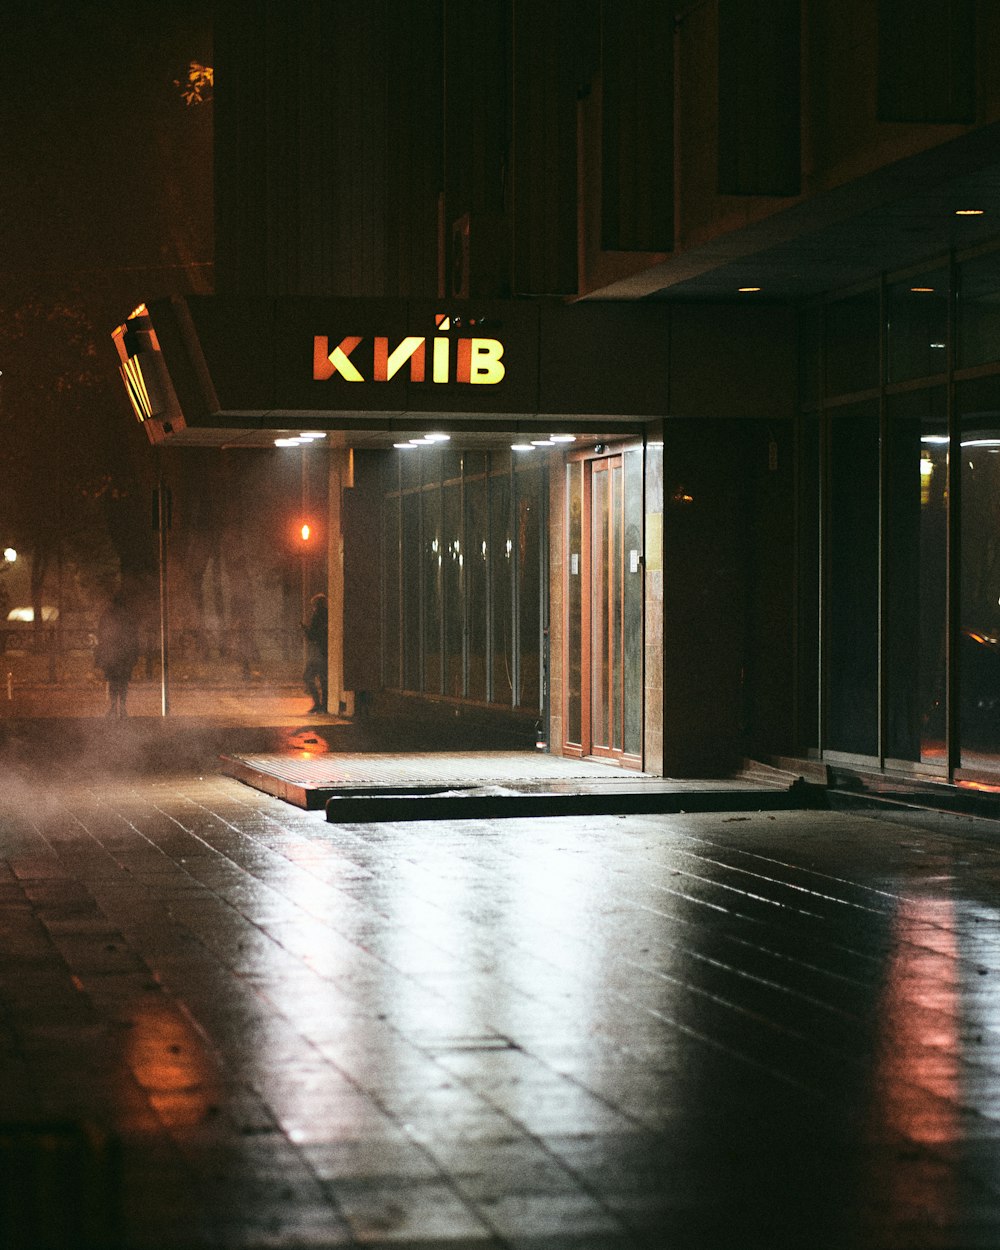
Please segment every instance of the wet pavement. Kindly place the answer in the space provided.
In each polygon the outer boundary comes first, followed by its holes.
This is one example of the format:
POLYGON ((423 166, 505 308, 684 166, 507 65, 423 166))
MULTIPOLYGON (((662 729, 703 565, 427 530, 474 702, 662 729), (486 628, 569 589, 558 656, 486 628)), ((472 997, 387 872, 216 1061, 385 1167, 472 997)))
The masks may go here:
POLYGON ((135 751, 144 726, 95 726, 88 750, 7 752, 0 803, 0 1217, 6 1248, 375 1247, 403 1250, 616 1250, 623 1247, 969 1250, 1000 1245, 1000 853, 990 836, 828 812, 733 812, 339 825, 223 776, 211 752, 193 769, 187 756, 216 739, 195 738, 143 768, 135 751))

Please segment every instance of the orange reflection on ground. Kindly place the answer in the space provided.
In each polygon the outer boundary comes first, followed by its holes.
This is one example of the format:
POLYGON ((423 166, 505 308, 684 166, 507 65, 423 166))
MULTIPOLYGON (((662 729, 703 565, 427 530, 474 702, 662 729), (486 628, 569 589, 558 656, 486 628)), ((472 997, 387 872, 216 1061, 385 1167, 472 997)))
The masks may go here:
POLYGON ((960 1099, 960 993, 953 901, 947 898, 907 899, 893 918, 893 939, 877 1014, 879 1029, 869 1124, 870 1135, 882 1147, 870 1197, 872 1218, 881 1226, 898 1228, 915 1219, 935 1227, 950 1227, 958 1204, 952 1147, 961 1140, 960 1099), (900 1142, 916 1146, 899 1150, 900 1142))
POLYGON ((167 1000, 147 999, 137 1009, 128 1038, 127 1059, 131 1069, 163 1123, 168 1127, 180 1127, 200 1123, 216 1103, 217 1074, 200 1038, 176 1008, 167 1000))
POLYGON ((301 752, 301 758, 309 759, 317 755, 329 753, 330 747, 326 740, 311 730, 304 729, 288 735, 286 741, 286 749, 293 751, 301 752))

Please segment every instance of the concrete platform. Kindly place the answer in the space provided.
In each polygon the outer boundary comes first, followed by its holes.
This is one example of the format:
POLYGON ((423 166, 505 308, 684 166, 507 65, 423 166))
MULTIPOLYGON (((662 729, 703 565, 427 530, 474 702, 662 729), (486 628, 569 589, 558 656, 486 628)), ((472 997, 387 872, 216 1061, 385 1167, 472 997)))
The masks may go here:
POLYGON ((539 752, 466 751, 389 753, 329 751, 321 730, 305 736, 305 749, 272 754, 224 755, 221 766, 226 774, 250 786, 308 810, 324 810, 331 822, 499 818, 705 810, 774 810, 820 806, 823 792, 790 774, 758 766, 738 777, 707 780, 660 779, 595 760, 567 758, 539 752))

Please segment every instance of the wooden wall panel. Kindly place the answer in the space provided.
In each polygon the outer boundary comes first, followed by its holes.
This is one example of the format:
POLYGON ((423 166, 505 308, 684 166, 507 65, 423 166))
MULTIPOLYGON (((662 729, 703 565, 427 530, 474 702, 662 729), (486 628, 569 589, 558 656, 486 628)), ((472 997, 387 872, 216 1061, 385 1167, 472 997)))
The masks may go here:
POLYGON ((605 250, 669 251, 673 245, 673 7, 656 0, 602 0, 603 153, 602 158, 602 239, 605 250))
POLYGON ((929 123, 973 123, 976 113, 975 0, 878 0, 878 117, 880 121, 929 123))
POLYGON ((794 196, 800 191, 800 48, 801 42, 799 0, 770 0, 766 18, 743 0, 719 0, 718 190, 720 194, 794 196))
POLYGON ((515 293, 574 295, 577 290, 577 95, 579 79, 576 51, 576 36, 587 7, 568 0, 554 0, 544 5, 528 0, 515 0, 513 42, 513 281, 515 293))

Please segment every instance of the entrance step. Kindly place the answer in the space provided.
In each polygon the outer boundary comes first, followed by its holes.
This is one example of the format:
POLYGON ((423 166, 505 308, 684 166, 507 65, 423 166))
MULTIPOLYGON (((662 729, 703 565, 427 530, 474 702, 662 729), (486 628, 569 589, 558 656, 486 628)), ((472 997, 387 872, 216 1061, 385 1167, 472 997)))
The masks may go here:
POLYGON ((223 771, 246 784, 307 810, 323 810, 332 823, 373 823, 389 821, 522 818, 536 816, 664 813, 711 811, 801 810, 825 805, 824 788, 785 774, 705 780, 678 780, 653 777, 590 761, 523 752, 427 752, 386 755, 334 753, 305 757, 287 755, 223 756, 223 771))

